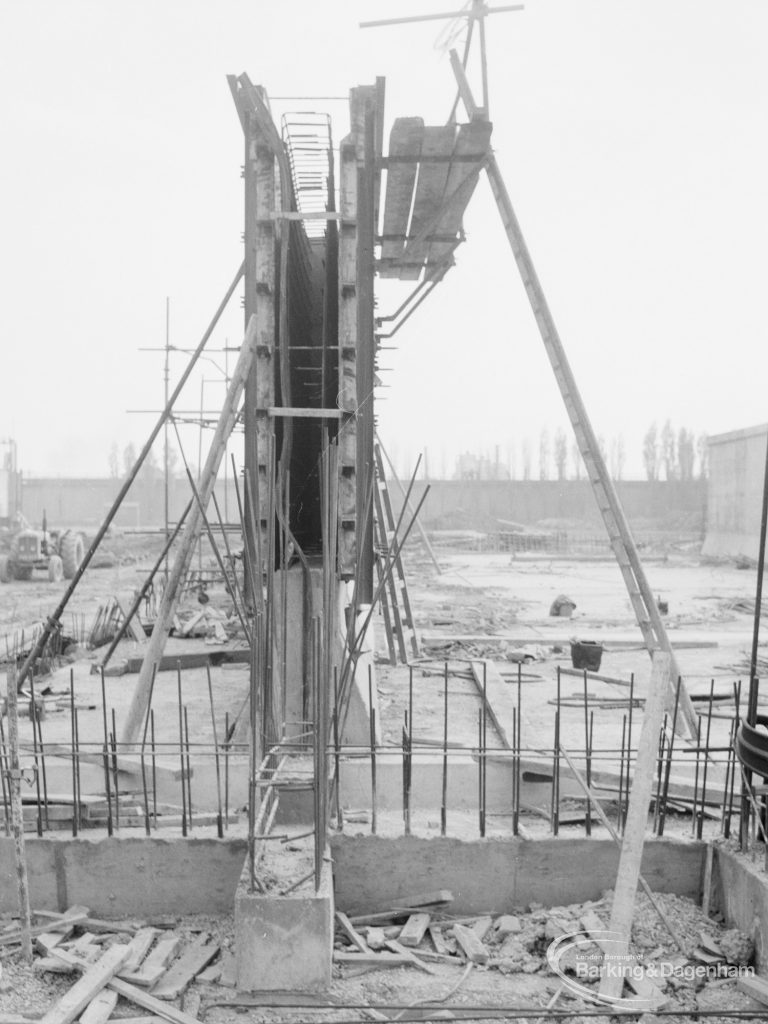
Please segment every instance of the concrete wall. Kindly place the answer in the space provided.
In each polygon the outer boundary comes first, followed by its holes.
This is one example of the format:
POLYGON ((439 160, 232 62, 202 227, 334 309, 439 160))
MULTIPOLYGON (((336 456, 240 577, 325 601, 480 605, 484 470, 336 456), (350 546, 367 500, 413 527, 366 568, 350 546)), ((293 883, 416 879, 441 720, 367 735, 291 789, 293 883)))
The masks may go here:
POLYGON ((703 553, 712 557, 736 557, 741 555, 756 559, 759 551, 760 524, 768 426, 764 425, 710 437, 708 442, 709 460, 709 474, 707 500, 707 524, 703 553))
MULTIPOLYGON (((53 528, 71 526, 96 528, 102 523, 122 484, 122 480, 110 478, 44 478, 23 478, 20 509, 33 526, 40 527, 45 510, 49 526, 53 528)), ((117 526, 126 528, 135 527, 160 526, 164 520, 164 487, 161 478, 151 481, 137 480, 129 492, 115 520, 117 526)), ((171 481, 169 498, 170 518, 173 522, 182 514, 190 497, 189 485, 185 478, 171 481)), ((223 478, 216 487, 216 494, 222 514, 232 523, 238 520, 236 494, 230 471, 226 492, 226 502, 223 478)))
MULTIPOLYGON (((458 480, 454 481, 430 481, 430 491, 421 514, 424 525, 430 529, 450 528, 489 529, 499 518, 532 525, 550 519, 575 519, 596 530, 603 530, 602 522, 590 484, 586 481, 492 481, 458 480)), ((649 519, 690 520, 695 525, 699 516, 703 520, 706 490, 706 480, 687 481, 622 481, 617 483, 618 494, 631 525, 649 519)), ((417 503, 425 486, 424 481, 417 481, 414 487, 412 505, 417 503)), ((390 486, 393 501, 398 509, 401 501, 396 487, 390 486)))
MULTIPOLYGON (((245 839, 159 839, 154 837, 51 839, 29 837, 25 843, 32 908, 61 911, 73 904, 82 904, 89 907, 94 916, 109 918, 166 914, 231 913, 247 847, 245 839)), ((17 887, 13 839, 0 837, 0 913, 18 912, 17 887)))
POLYGON ((729 927, 736 927, 750 936, 755 943, 756 955, 756 966, 762 973, 768 966, 768 881, 761 853, 758 862, 753 862, 749 855, 730 850, 720 845, 714 845, 712 905, 721 911, 729 927))
MULTIPOLYGON (((585 481, 430 481, 430 492, 422 512, 422 520, 429 529, 470 528, 486 530, 495 526, 498 518, 529 524, 549 519, 573 519, 583 521, 587 527, 602 530, 601 521, 590 485, 585 481)), ((33 525, 40 525, 44 508, 51 526, 98 526, 121 486, 121 480, 109 479, 25 478, 22 489, 22 510, 33 525)), ((650 519, 690 520, 694 525, 705 512, 706 481, 624 481, 617 484, 619 495, 631 524, 650 519)), ((163 481, 137 481, 127 496, 126 504, 117 521, 122 527, 162 525, 164 512, 163 481)), ((170 506, 172 520, 180 515, 189 497, 187 479, 175 479, 171 484, 170 506)), ((230 478, 227 490, 227 504, 230 522, 237 519, 237 509, 234 485, 230 478)), ((224 515, 224 481, 217 486, 217 497, 224 515)), ((425 487, 424 480, 414 486, 414 505, 425 487)), ((399 508, 398 490, 391 484, 390 491, 395 508, 399 508)))
MULTIPOLYGON (((453 893, 452 913, 510 912, 534 901, 550 906, 595 899, 614 882, 618 866, 619 849, 610 839, 582 838, 462 840, 444 837, 428 839, 341 835, 331 838, 337 909, 350 914, 369 913, 388 908, 400 897, 447 888, 453 893)), ((670 839, 648 839, 645 844, 641 870, 652 890, 700 898, 705 852, 705 843, 670 839)))

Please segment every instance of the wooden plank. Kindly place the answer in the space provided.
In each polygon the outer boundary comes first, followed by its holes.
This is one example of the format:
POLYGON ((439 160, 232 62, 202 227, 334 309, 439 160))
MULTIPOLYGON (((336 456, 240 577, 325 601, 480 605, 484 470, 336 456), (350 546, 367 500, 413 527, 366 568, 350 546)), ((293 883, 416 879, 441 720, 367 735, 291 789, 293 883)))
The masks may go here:
POLYGON ((263 410, 275 404, 276 369, 278 365, 275 350, 278 331, 276 301, 278 263, 276 257, 277 237, 282 233, 280 227, 269 219, 280 204, 275 187, 277 166, 283 147, 279 145, 280 155, 273 147, 273 125, 254 90, 250 88, 249 104, 255 115, 248 120, 245 129, 246 158, 244 171, 245 191, 245 260, 244 297, 246 318, 252 314, 256 317, 259 350, 249 376, 244 399, 244 430, 250 441, 245 447, 244 462, 254 496, 259 495, 258 508, 254 509, 260 542, 250 529, 245 532, 251 565, 257 566, 257 551, 267 551, 267 468, 274 430, 263 410))
POLYGON ((37 957, 33 962, 33 969, 36 971, 61 974, 70 974, 75 972, 75 967, 64 963, 59 959, 53 956, 46 957, 37 957))
POLYGON ((341 142, 339 150, 339 205, 346 218, 355 218, 355 222, 342 221, 338 235, 338 406, 347 416, 340 434, 340 458, 342 470, 339 489, 338 536, 338 564, 343 578, 350 578, 355 575, 357 566, 356 517, 357 424, 356 419, 357 401, 357 251, 358 232, 356 224, 358 195, 358 171, 353 137, 348 135, 341 142))
POLYGON ((114 989, 120 996, 146 1009, 150 1010, 157 1016, 169 1021, 173 1024, 199 1024, 197 1019, 169 1004, 116 977, 109 982, 109 987, 114 989))
POLYGON ((461 99, 471 121, 478 117, 487 117, 487 113, 484 107, 477 106, 463 65, 455 49, 451 49, 449 53, 450 61, 461 99))
POLYGON ((106 1024, 115 1008, 119 997, 117 993, 109 989, 102 989, 91 1001, 81 1015, 80 1020, 80 1024, 106 1024))
MULTIPOLYGON (((605 950, 604 965, 612 958, 618 964, 623 964, 628 953, 632 923, 651 798, 659 735, 664 711, 665 698, 670 686, 671 655, 656 650, 653 654, 652 670, 643 717, 630 793, 629 803, 614 893, 609 929, 613 937, 609 941, 610 948, 605 950)), ((601 976, 600 996, 614 999, 621 995, 624 983, 623 971, 605 972, 601 976)))
POLYGON ((219 980, 222 972, 222 966, 219 962, 208 967, 197 976, 196 981, 203 984, 211 984, 219 980))
POLYGON ((76 955, 83 955, 95 948, 96 936, 90 932, 86 932, 75 940, 69 940, 64 944, 69 951, 76 955))
POLYGON ((146 1016, 125 1017, 115 1018, 115 1021, 119 1020, 119 1024, 160 1024, 158 1023, 164 1019, 156 1015, 144 1015, 146 1016))
POLYGON ((371 600, 374 593, 374 553, 373 520, 366 512, 368 505, 367 472, 373 472, 373 452, 375 427, 372 397, 376 384, 375 361, 377 343, 374 331, 375 308, 374 289, 374 271, 375 228, 373 215, 374 201, 374 185, 377 174, 374 150, 375 119, 370 86, 351 89, 351 122, 356 144, 358 176, 357 213, 356 295, 357 299, 356 350, 356 467, 356 494, 357 592, 363 602, 371 600))
POLYGON ((303 418, 340 419, 342 415, 341 409, 324 408, 285 407, 271 407, 267 409, 267 414, 272 417, 285 418, 303 418))
MULTIPOLYGON (((396 163, 388 165, 383 226, 383 235, 405 236, 408 228, 417 169, 417 162, 411 163, 396 163)), ((420 152, 424 126, 423 119, 417 117, 395 118, 389 141, 389 156, 417 156, 420 152)), ((383 240, 381 250, 382 262, 379 267, 380 277, 398 277, 399 271, 390 264, 403 254, 405 237, 383 240)))
POLYGON ((58 913, 43 911, 34 911, 32 915, 36 917, 49 918, 54 922, 58 921, 60 924, 52 924, 48 927, 50 931, 56 931, 60 930, 65 931, 69 929, 70 925, 79 923, 83 920, 83 916, 87 916, 90 912, 90 908, 83 905, 72 905, 63 912, 58 913))
POLYGON ((453 901, 453 893, 449 890, 444 889, 413 895, 409 895, 395 898, 391 904, 393 908, 419 908, 447 904, 453 901))
POLYGON ((712 887, 713 862, 714 850, 712 843, 708 843, 706 848, 704 879, 702 885, 702 899, 701 904, 702 912, 705 916, 709 916, 712 887))
POLYGON ((128 956, 128 947, 124 945, 114 945, 93 966, 89 968, 75 984, 41 1019, 41 1024, 71 1024, 83 1011, 97 994, 102 990, 124 963, 128 956))
POLYGON ((342 215, 338 212, 332 211, 305 211, 301 212, 280 210, 271 212, 270 219, 276 221, 284 220, 293 221, 308 221, 316 220, 329 221, 342 219, 342 215))
MULTIPOLYGON (((535 634, 508 633, 504 634, 422 634, 421 642, 431 646, 448 645, 455 642, 478 643, 504 642, 520 645, 533 644, 549 646, 570 644, 572 637, 557 633, 549 634, 544 629, 535 634)), ((601 640, 605 652, 614 652, 640 650, 645 649, 641 638, 622 637, 601 640)), ((719 647, 719 642, 707 640, 676 640, 670 645, 676 650, 710 649, 719 647)))
MULTIPOLYGON (((36 950, 44 956, 46 956, 50 953, 51 949, 60 944, 66 937, 66 933, 60 932, 43 932, 35 937, 33 944, 36 950)), ((74 931, 74 924, 69 929, 74 931)))
MULTIPOLYGON (((19 752, 18 713, 18 692, 16 663, 14 659, 8 666, 6 672, 6 703, 5 708, 8 720, 8 745, 6 749, 6 764, 4 770, 7 774, 10 802, 18 896, 21 923, 18 940, 21 944, 23 958, 30 963, 33 957, 31 917, 27 865, 25 850, 23 807, 21 793, 21 765, 19 752)), ((5 804, 5 789, 2 796, 5 804)))
MULTIPOLYGON (((626 979, 630 987, 642 998, 651 999, 660 1007, 667 1001, 663 993, 651 980, 644 976, 641 966, 637 960, 628 953, 626 961, 629 968, 626 979)), ((606 937, 607 929, 598 915, 591 908, 581 916, 580 923, 589 936, 604 953, 608 952, 611 945, 610 941, 606 937)))
POLYGON ((507 726, 511 731, 513 720, 513 711, 516 707, 515 687, 504 681, 494 664, 488 660, 471 661, 470 665, 472 677, 481 700, 485 693, 486 711, 498 735, 503 747, 511 749, 507 731, 507 726))
POLYGON ((399 943, 406 947, 415 947, 419 945, 422 940, 431 920, 429 913, 420 912, 410 916, 401 930, 398 940, 399 943))
POLYGON ((410 907, 404 907, 387 911, 364 915, 352 915, 349 919, 354 926, 381 926, 399 919, 403 919, 415 912, 420 908, 410 907))
POLYGON ((90 917, 86 917, 82 923, 84 927, 93 932, 100 933, 120 933, 134 935, 138 929, 133 925, 112 921, 108 921, 90 917))
MULTIPOLYGON (((477 156, 478 164, 475 170, 470 163, 459 161, 451 163, 445 187, 444 199, 451 200, 432 233, 441 236, 456 236, 460 228, 464 212, 471 198, 479 178, 480 163, 490 144, 492 125, 486 121, 460 125, 453 152, 454 157, 477 156)), ((427 267, 444 261, 450 253, 453 243, 441 242, 430 243, 427 258, 427 267)), ((405 260, 409 259, 406 248, 405 260)))
POLYGON ((363 937, 354 928, 346 914, 337 910, 335 916, 342 930, 349 939, 351 943, 364 953, 368 953, 372 951, 363 937))
MULTIPOLYGON (((0 946, 17 943, 21 941, 22 935, 21 928, 0 937, 0 946)), ((31 929, 31 936, 36 936, 52 932, 54 927, 49 923, 44 925, 33 926, 31 929)), ((87 919, 85 914, 78 914, 69 919, 65 926, 71 930, 72 925, 86 921, 87 919)))
POLYGON ((416 966, 423 967, 412 954, 404 955, 389 953, 375 953, 365 954, 358 952, 354 953, 334 950, 332 959, 336 963, 350 965, 360 965, 381 967, 416 966))
POLYGON ((484 946, 472 929, 456 923, 453 927, 453 934, 467 959, 478 964, 484 964, 488 962, 489 956, 488 950, 484 946))
POLYGON ((755 976, 743 976, 739 975, 736 980, 736 984, 738 989, 764 1005, 768 1006, 768 982, 762 978, 755 976))
POLYGON ((198 973, 206 967, 220 951, 218 943, 210 942, 210 936, 206 933, 202 933, 195 941, 186 948, 178 959, 152 989, 152 995, 163 1000, 170 1000, 178 998, 198 973))
POLYGON ((145 927, 139 929, 131 940, 128 946, 130 953, 122 971, 120 975, 136 972, 153 943, 159 933, 158 929, 151 927, 145 927))
MULTIPOLYGON (((442 203, 450 165, 446 162, 428 163, 423 159, 420 163, 414 198, 410 230, 410 235, 416 235, 434 219, 442 203)), ((449 156, 453 151, 456 134, 456 125, 424 127, 421 154, 422 158, 437 156, 449 156)), ((429 242, 411 242, 404 251, 400 265, 399 279, 404 280, 418 280, 429 248, 429 242)))
POLYGON ((132 638, 135 642, 142 643, 146 642, 146 635, 134 616, 128 617, 122 604, 119 599, 115 598, 115 602, 122 617, 122 623, 128 621, 124 631, 130 633, 132 638))
POLYGON ((627 688, 631 687, 631 682, 614 677, 589 671, 561 666, 560 669, 561 675, 573 676, 579 678, 583 678, 586 672, 586 676, 589 681, 597 681, 627 688))
MULTIPOLYGON (((139 988, 113 975, 106 985, 124 998, 149 1011, 156 1016, 173 1024, 199 1024, 199 1021, 168 1003, 158 999, 139 988)), ((58 948, 53 951, 54 956, 79 969, 83 969, 83 964, 76 958, 58 948)), ((153 1018, 136 1018, 145 1024, 153 1018)))
POLYGON ((449 955, 451 951, 442 933, 441 927, 435 924, 429 926, 428 931, 431 940, 434 946, 436 953, 443 955, 449 955))
POLYGON ((121 971, 121 976, 130 983, 149 988, 157 982, 163 974, 167 966, 176 954, 181 944, 181 937, 173 934, 160 939, 144 961, 139 971, 129 974, 121 971))
POLYGON ((395 940, 387 940, 386 945, 394 954, 406 957, 416 967, 426 973, 433 975, 437 973, 436 970, 427 964, 416 954, 395 940))

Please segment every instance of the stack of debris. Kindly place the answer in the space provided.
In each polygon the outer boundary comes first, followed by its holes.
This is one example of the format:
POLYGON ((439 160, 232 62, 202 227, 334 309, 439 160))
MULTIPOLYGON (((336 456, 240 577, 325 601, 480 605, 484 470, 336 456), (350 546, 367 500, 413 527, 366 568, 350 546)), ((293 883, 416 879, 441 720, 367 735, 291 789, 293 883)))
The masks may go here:
POLYGON ((239 626, 235 617, 227 615, 222 611, 206 603, 196 609, 180 610, 174 618, 170 635, 188 638, 205 638, 206 643, 215 644, 225 643, 239 631, 239 626))
MULTIPOLYGON (((50 1007, 42 1019, 47 1024, 68 1024, 78 1018, 89 1024, 103 1024, 111 1018, 119 998, 173 1024, 189 1024, 198 1019, 201 991, 189 988, 193 982, 222 984, 234 987, 234 955, 209 930, 180 928, 176 919, 132 923, 105 921, 91 917, 87 907, 72 906, 64 914, 36 911, 32 932, 36 957, 32 966, 38 975, 72 976, 74 982, 50 1007)), ((15 924, 0 932, 0 947, 12 949, 23 941, 19 925, 15 924)))
MULTIPOLYGON (((557 974, 568 988, 569 979, 596 996, 613 894, 607 892, 600 900, 547 909, 534 902, 524 911, 496 916, 487 914, 464 917, 448 915, 451 892, 444 891, 394 900, 391 908, 367 915, 348 916, 338 911, 334 961, 345 968, 410 967, 434 975, 441 964, 476 965, 505 974, 557 974)), ((666 1006, 693 1010, 727 1004, 747 1009, 768 1005, 768 984, 745 969, 755 956, 751 938, 735 929, 726 929, 721 919, 708 918, 689 898, 657 893, 655 899, 674 923, 684 949, 677 949, 646 896, 638 895, 636 920, 632 936, 632 970, 627 972, 628 993, 650 1000, 656 1007, 666 1006)))

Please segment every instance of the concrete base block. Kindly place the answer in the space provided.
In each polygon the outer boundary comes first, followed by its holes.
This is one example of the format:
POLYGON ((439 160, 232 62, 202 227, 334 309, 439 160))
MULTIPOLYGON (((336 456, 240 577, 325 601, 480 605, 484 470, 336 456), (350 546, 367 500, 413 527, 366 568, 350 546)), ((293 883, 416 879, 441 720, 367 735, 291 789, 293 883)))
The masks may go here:
POLYGON ((332 877, 329 861, 324 864, 319 892, 298 892, 283 896, 248 892, 248 863, 246 862, 235 899, 236 986, 239 992, 280 991, 324 992, 330 989, 334 930, 334 906, 332 877))

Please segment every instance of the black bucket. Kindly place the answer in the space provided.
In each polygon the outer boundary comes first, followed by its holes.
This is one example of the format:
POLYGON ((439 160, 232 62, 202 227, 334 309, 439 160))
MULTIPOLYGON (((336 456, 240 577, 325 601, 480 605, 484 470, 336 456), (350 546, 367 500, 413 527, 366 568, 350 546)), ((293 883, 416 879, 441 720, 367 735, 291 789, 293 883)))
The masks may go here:
POLYGON ((599 642, 591 641, 573 641, 571 644, 571 658, 573 667, 577 669, 592 671, 597 671, 600 669, 603 647, 599 642))

